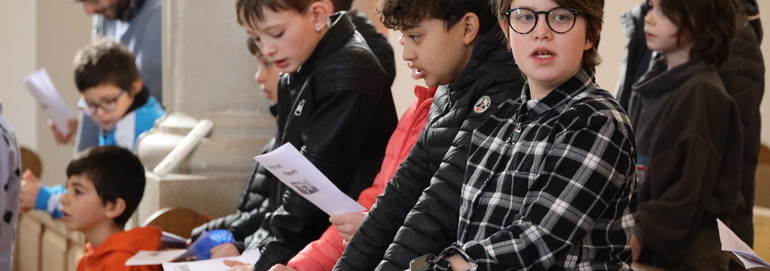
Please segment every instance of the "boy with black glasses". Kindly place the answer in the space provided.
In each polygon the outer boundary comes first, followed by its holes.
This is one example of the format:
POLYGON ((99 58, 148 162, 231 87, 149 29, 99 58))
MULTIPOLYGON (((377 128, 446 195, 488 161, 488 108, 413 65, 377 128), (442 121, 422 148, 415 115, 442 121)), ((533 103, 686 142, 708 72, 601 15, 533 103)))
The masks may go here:
MULTIPOLYGON (((82 96, 82 102, 79 106, 90 118, 99 125, 99 146, 116 145, 133 150, 137 138, 144 132, 152 128, 156 120, 162 118, 166 112, 143 84, 136 65, 134 56, 130 53, 126 47, 114 41, 105 39, 96 42, 79 51, 75 58, 74 78, 76 85, 82 96)), ((56 217, 61 217, 61 205, 59 199, 65 190, 63 186, 41 187, 40 182, 31 172, 25 172, 23 177, 25 181, 22 187, 21 206, 23 210, 34 208, 47 211, 56 217)))
POLYGON ((456 241, 437 256, 419 258, 410 269, 435 270, 630 270, 631 252, 628 246, 635 208, 635 143, 629 120, 613 97, 594 82, 593 75, 599 60, 596 50, 600 40, 604 0, 494 0, 494 5, 513 56, 527 80, 519 97, 502 104, 494 114, 474 131, 462 183, 462 201, 456 241))

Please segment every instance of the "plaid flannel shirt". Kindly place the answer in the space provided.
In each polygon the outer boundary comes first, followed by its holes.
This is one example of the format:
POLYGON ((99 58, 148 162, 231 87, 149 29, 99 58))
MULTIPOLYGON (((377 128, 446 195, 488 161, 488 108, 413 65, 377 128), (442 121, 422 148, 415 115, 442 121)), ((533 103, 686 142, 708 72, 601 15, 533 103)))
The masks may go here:
POLYGON ((472 265, 471 270, 501 270, 505 269, 550 270, 628 270, 631 256, 629 241, 635 217, 636 202, 635 143, 629 120, 612 96, 593 82, 592 75, 585 71, 581 71, 541 100, 527 102, 529 90, 526 85, 519 100, 510 100, 474 132, 462 192, 463 202, 460 212, 457 243, 443 251, 440 258, 459 253, 472 265))

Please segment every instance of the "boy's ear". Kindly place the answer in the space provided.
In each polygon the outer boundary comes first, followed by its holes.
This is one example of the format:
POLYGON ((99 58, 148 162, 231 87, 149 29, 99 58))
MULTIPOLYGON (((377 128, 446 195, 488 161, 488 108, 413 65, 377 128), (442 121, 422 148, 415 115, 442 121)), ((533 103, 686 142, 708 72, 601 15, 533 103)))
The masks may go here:
POLYGON ((467 45, 472 45, 475 41, 478 36, 480 29, 479 30, 480 25, 479 18, 475 13, 469 12, 464 15, 464 16, 460 21, 463 25, 464 30, 463 35, 463 42, 467 45))
POLYGON ((329 17, 331 13, 329 6, 323 2, 315 2, 308 7, 308 11, 312 17, 313 23, 315 29, 324 29, 329 23, 329 17))
POLYGON ((502 21, 499 26, 502 30, 503 33, 506 40, 506 42, 510 42, 510 30, 508 26, 508 22, 502 21))
POLYGON ((130 92, 132 95, 133 96, 137 94, 141 91, 143 85, 143 81, 141 79, 137 79, 132 83, 130 92))
POLYGON ((125 211, 126 205, 125 200, 122 198, 118 198, 113 202, 107 202, 105 206, 107 211, 106 210, 105 216, 109 218, 109 219, 113 219, 121 215, 125 211))
MULTIPOLYGON (((589 49, 593 48, 594 44, 588 37, 586 33, 586 39, 584 47, 584 51, 591 50, 589 49)), ((597 30, 599 34, 600 33, 601 33, 602 28, 600 25, 597 30)))

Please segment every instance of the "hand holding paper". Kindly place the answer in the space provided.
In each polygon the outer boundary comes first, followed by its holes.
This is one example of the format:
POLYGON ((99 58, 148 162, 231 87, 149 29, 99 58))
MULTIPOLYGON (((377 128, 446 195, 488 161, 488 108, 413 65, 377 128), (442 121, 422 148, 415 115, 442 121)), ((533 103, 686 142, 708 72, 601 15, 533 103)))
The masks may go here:
POLYGON ((71 133, 69 121, 71 119, 75 119, 75 114, 57 91, 45 69, 40 69, 27 76, 24 80, 24 84, 29 90, 39 103, 46 111, 49 117, 53 122, 57 130, 63 135, 68 135, 71 133))
POLYGON ((366 209, 354 200, 342 192, 291 144, 287 143, 269 153, 254 157, 255 160, 259 162, 282 182, 322 210, 330 216, 348 213, 360 213, 366 209))
POLYGON ((761 258, 743 241, 719 219, 717 219, 718 229, 723 251, 730 252, 735 259, 748 270, 753 269, 770 270, 770 263, 761 258))

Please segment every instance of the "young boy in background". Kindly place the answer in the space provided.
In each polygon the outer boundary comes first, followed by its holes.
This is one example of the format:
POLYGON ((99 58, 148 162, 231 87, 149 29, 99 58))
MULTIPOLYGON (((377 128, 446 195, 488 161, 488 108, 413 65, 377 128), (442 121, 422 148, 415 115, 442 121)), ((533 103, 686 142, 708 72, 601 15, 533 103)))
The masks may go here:
MULTIPOLYGON (((99 135, 99 146, 116 145, 133 150, 136 141, 142 133, 152 128, 156 120, 162 118, 166 112, 143 84, 138 71, 133 54, 123 45, 111 40, 104 39, 86 47, 78 52, 75 58, 74 78, 77 87, 85 102, 80 105, 81 109, 100 126, 99 135)), ((61 208, 59 199, 64 192, 64 187, 59 185, 52 187, 41 187, 40 181, 30 172, 25 172, 22 177, 26 182, 22 185, 21 202, 21 209, 25 210, 33 208, 46 211, 57 217, 61 217, 61 208)))
POLYGON ((77 271, 124 270, 140 271, 149 270, 160 270, 159 266, 125 266, 125 261, 141 250, 158 250, 161 246, 161 230, 153 227, 138 227, 127 231, 123 230, 125 224, 137 207, 142 198, 146 181, 144 168, 138 158, 129 150, 116 146, 105 146, 89 148, 71 161, 67 168, 67 192, 61 197, 63 215, 62 220, 69 230, 82 232, 87 239, 86 253, 78 264, 77 271))

